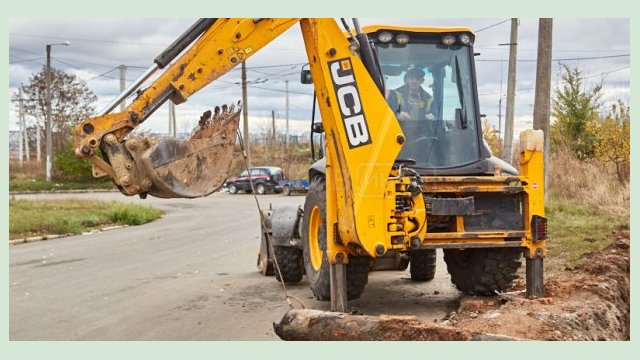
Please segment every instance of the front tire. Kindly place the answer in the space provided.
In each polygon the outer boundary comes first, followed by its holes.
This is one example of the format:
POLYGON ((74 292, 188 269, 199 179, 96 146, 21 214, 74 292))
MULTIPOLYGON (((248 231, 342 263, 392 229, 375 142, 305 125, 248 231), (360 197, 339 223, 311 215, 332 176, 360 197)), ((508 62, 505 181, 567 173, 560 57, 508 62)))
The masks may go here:
POLYGON ((256 193, 262 195, 266 193, 266 188, 264 184, 257 184, 256 187, 256 193))
POLYGON ((281 281, 280 274, 281 272, 284 283, 298 283, 302 280, 304 273, 304 268, 302 256, 302 250, 296 247, 290 246, 274 246, 274 256, 280 271, 280 273, 275 269, 274 269, 276 280, 280 282, 281 281))
POLYGON ((286 196, 290 196, 291 194, 291 190, 289 186, 287 185, 286 184, 283 188, 283 194, 286 196))
MULTIPOLYGON (((326 185, 324 177, 318 176, 313 179, 305 201, 302 234, 303 255, 305 271, 315 298, 322 301, 330 301, 330 265, 326 253, 327 248, 326 235, 326 185)), ((346 267, 347 289, 347 299, 352 300, 360 297, 368 281, 368 276, 370 261, 368 257, 350 257, 346 267)))
POLYGON ((513 280, 518 277, 517 271, 521 264, 522 249, 510 248, 493 248, 489 249, 468 249, 462 250, 444 249, 444 259, 447 265, 448 270, 451 276, 451 280, 459 290, 469 295, 493 295, 497 292, 501 292, 510 288, 513 284, 513 280))
POLYGON ((436 249, 430 249, 428 250, 418 250, 409 252, 410 262, 410 268, 411 280, 421 282, 430 281, 434 279, 436 268, 436 249))
POLYGON ((238 192, 238 190, 236 186, 234 185, 229 185, 228 188, 230 194, 237 194, 238 192))

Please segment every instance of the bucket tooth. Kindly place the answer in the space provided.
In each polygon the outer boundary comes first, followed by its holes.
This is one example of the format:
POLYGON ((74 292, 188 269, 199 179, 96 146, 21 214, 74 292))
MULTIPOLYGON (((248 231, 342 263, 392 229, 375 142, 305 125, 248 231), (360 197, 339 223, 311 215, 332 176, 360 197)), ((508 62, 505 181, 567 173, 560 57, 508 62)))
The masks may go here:
POLYGON ((228 177, 230 166, 232 161, 242 107, 240 102, 236 105, 215 107, 214 112, 208 111, 204 112, 192 134, 188 140, 169 138, 161 140, 158 144, 149 148, 141 147, 128 147, 127 149, 136 165, 135 176, 136 181, 140 183, 127 186, 129 191, 124 192, 130 195, 143 192, 160 198, 192 198, 206 196, 220 189, 228 177), (141 186, 144 180, 146 186, 141 186))

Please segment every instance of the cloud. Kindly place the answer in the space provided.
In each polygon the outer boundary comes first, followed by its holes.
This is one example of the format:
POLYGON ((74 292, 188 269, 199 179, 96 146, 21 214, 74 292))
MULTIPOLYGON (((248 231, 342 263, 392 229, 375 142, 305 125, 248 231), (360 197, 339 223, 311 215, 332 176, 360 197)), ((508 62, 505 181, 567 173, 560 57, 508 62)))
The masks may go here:
MULTIPOLYGON (((131 81, 153 63, 153 59, 169 44, 196 20, 190 19, 21 19, 11 19, 9 32, 10 60, 9 82, 11 88, 28 81, 31 74, 40 70, 44 63, 44 44, 71 40, 71 46, 55 46, 52 52, 53 66, 78 74, 99 97, 98 110, 107 104, 120 90, 118 65, 127 64, 127 81, 131 81)), ((289 119, 302 129, 310 123, 313 87, 299 83, 299 64, 308 62, 299 26, 294 26, 247 61, 249 88, 248 108, 252 117, 269 120, 273 109, 281 120, 285 117, 285 81, 289 80, 289 119)), ((361 19, 362 25, 383 24, 426 26, 467 26, 476 29, 475 49, 482 54, 476 58, 480 109, 497 127, 498 119, 498 105, 502 93, 506 95, 508 47, 499 45, 509 42, 510 21, 506 19, 373 19, 361 19)), ((553 59, 569 59, 628 54, 630 45, 630 23, 628 19, 554 19, 553 59)), ((537 45, 538 19, 521 19, 519 29, 517 74, 516 119, 525 119, 532 115, 535 81, 535 61, 537 45)), ((195 121, 203 111, 217 105, 235 102, 241 98, 240 73, 237 68, 193 96, 188 102, 177 107, 178 129, 195 121)), ((629 100, 629 57, 596 59, 566 60, 571 66, 579 66, 592 81, 600 81, 602 74, 618 69, 627 69, 604 75, 606 101, 614 101, 618 97, 629 100)), ((157 131, 166 131, 167 116, 163 106, 144 126, 157 131)), ((554 61, 553 75, 555 84, 559 68, 558 61, 554 61)), ((503 94, 502 110, 503 126, 505 105, 503 94)))

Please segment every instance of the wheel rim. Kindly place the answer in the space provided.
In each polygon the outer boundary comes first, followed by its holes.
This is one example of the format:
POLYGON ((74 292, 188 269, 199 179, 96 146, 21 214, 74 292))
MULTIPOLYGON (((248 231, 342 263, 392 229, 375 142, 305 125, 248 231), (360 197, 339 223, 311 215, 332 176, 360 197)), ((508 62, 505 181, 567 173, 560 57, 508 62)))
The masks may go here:
POLYGON ((319 271, 322 265, 323 253, 320 248, 319 241, 319 234, 322 222, 321 212, 318 206, 315 206, 312 210, 310 215, 308 233, 308 241, 309 255, 312 267, 315 271, 319 271))
POLYGON ((263 185, 258 185, 257 189, 255 190, 259 193, 257 194, 263 194, 265 193, 265 189, 263 185))
POLYGON ((229 192, 233 194, 237 192, 237 190, 235 186, 233 185, 232 184, 229 188, 229 192))

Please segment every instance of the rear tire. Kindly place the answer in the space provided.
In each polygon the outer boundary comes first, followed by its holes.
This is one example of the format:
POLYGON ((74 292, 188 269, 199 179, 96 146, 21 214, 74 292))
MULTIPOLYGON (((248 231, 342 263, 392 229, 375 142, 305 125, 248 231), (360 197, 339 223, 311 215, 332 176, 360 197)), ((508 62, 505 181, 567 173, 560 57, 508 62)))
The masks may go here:
POLYGON ((283 187, 283 194, 286 196, 290 196, 291 194, 291 190, 289 186, 287 185, 283 187))
MULTIPOLYGON (((304 268, 302 256, 302 250, 296 247, 290 246, 274 246, 274 256, 280 270, 280 272, 285 283, 298 283, 302 280, 304 273, 304 268)), ((274 265, 274 272, 277 281, 281 281, 279 272, 275 268, 275 262, 274 265)))
MULTIPOLYGON (((330 301, 330 265, 326 253, 327 246, 326 239, 326 188, 325 177, 318 176, 313 179, 306 197, 304 208, 304 215, 302 227, 302 236, 304 267, 312 292, 317 300, 330 301)), ((370 261, 369 257, 350 257, 346 267, 347 287, 347 299, 352 300, 360 297, 368 281, 368 276, 370 261)))
POLYGON ((266 188, 264 184, 257 184, 256 187, 256 193, 262 195, 266 193, 266 188))
POLYGON ((468 249, 464 250, 444 249, 444 259, 447 265, 448 270, 451 276, 451 280, 459 290, 469 295, 495 295, 495 292, 501 292, 510 288, 513 284, 513 280, 518 277, 517 271, 521 264, 522 249, 510 248, 493 248, 489 249, 468 249))
POLYGON ((430 281, 434 279, 436 268, 436 249, 431 249, 429 250, 418 250, 409 252, 410 262, 410 268, 411 280, 421 282, 430 281))

